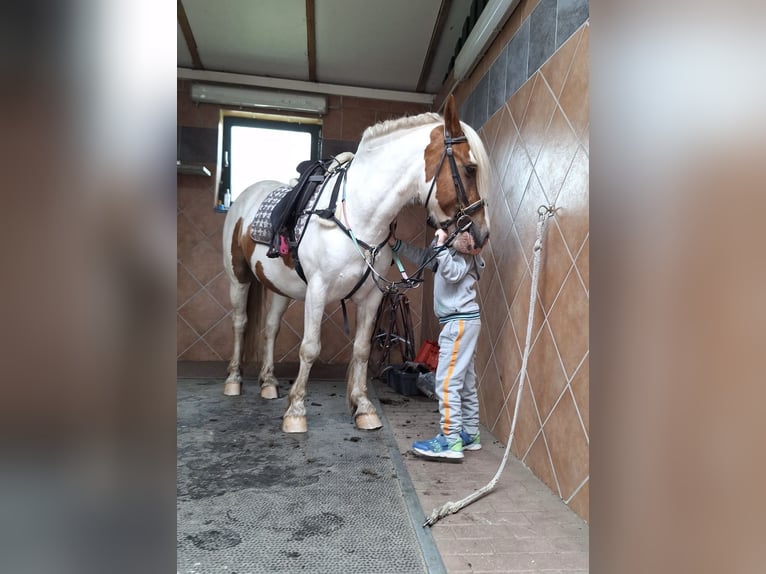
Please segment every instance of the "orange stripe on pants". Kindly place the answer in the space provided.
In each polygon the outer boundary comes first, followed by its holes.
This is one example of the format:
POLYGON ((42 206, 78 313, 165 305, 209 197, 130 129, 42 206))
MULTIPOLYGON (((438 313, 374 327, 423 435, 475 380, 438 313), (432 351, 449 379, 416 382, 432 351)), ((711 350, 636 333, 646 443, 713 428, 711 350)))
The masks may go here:
POLYGON ((464 320, 458 320, 458 333, 453 346, 448 369, 442 384, 443 390, 444 420, 442 432, 445 436, 447 436, 450 423, 450 416, 449 393, 448 394, 449 383, 453 373, 457 358, 459 346, 464 330, 464 320))

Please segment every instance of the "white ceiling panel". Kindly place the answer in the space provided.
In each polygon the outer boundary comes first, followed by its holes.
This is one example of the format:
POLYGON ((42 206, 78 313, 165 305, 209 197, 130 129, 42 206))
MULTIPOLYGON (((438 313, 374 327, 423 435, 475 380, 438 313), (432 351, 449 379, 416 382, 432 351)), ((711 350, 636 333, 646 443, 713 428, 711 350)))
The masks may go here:
POLYGON ((306 8, 306 0, 229 0, 213 2, 209 0, 182 0, 199 52, 204 69, 228 72, 270 76, 303 80, 308 79, 306 8))
MULTIPOLYGON (((187 17, 201 63, 195 72, 240 74, 286 80, 313 81, 322 84, 413 93, 419 91, 434 95, 441 87, 473 0, 313 0, 315 78, 309 78, 309 46, 311 35, 307 25, 307 11, 312 5, 306 0, 182 0, 180 4, 187 17), (425 74, 425 89, 418 90, 421 74, 425 74)), ((194 56, 178 27, 178 67, 194 68, 194 56)))
POLYGON ((366 87, 379 87, 384 85, 391 89, 414 90, 418 82, 441 2, 440 0, 393 0, 370 2, 347 0, 316 0, 317 77, 319 81, 340 84, 352 83, 366 87))

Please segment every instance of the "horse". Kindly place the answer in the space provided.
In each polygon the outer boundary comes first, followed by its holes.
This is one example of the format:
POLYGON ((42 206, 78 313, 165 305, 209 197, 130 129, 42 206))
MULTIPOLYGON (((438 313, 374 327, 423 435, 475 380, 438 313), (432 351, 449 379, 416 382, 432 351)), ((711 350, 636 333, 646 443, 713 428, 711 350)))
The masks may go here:
POLYGON ((225 219, 223 233, 223 264, 230 283, 234 344, 223 394, 233 396, 241 393, 245 345, 259 333, 262 311, 266 311, 258 355, 262 363, 259 378, 261 398, 278 399, 278 382, 274 375, 274 344, 282 319, 291 299, 305 301, 304 330, 299 352, 300 370, 290 389, 282 423, 283 433, 307 433, 305 398, 310 370, 321 350, 320 329, 325 304, 350 299, 357 307, 353 350, 347 376, 347 404, 357 428, 370 431, 383 426, 367 394, 367 373, 373 323, 384 293, 374 280, 387 272, 394 256, 388 244, 392 222, 407 204, 425 205, 429 224, 449 230, 468 229, 475 246, 482 247, 489 238, 489 220, 485 211, 490 175, 489 157, 478 134, 458 118, 453 96, 446 100, 443 116, 433 112, 382 121, 365 129, 353 159, 330 170, 313 208, 304 210, 308 219, 296 250, 276 258, 267 245, 254 242, 248 230, 263 200, 283 183, 265 180, 251 185, 232 203, 225 219), (265 290, 271 291, 268 309, 264 308, 265 290), (336 204, 341 189, 342 201, 336 204))

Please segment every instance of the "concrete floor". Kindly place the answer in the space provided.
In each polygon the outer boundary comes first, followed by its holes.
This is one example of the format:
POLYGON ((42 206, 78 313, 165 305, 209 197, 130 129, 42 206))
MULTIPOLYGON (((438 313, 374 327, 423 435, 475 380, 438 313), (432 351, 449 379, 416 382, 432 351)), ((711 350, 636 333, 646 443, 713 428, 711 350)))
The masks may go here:
MULTIPOLYGON (((504 573, 541 572, 575 574, 588 572, 588 555, 589 527, 520 462, 511 456, 494 490, 457 513, 443 518, 429 529, 448 573, 481 572, 504 573)), ((488 483, 497 471, 504 453, 504 445, 493 439, 487 430, 482 427, 482 450, 465 452, 465 460, 459 464, 436 462, 416 457, 410 450, 413 440, 433 437, 438 431, 439 414, 436 401, 422 396, 405 397, 393 391, 384 383, 374 380, 371 385, 383 408, 384 424, 388 424, 393 433, 404 463, 425 516, 448 501, 457 501, 488 483)), ((225 378, 225 363, 179 363, 178 377, 207 376, 225 378)), ((316 365, 311 373, 318 378, 345 378, 345 368, 316 365)), ((282 365, 277 368, 277 377, 290 376, 298 369, 293 365, 282 365)))
MULTIPOLYGON (((445 517, 430 528, 448 573, 481 572, 503 573, 542 572, 575 574, 588 572, 589 527, 521 463, 511 455, 495 488, 488 494, 455 514, 445 517)), ((466 452, 462 463, 454 464, 425 460, 412 454, 411 445, 414 440, 434 437, 438 432, 439 416, 437 402, 423 396, 405 397, 394 392, 385 384, 374 380, 373 385, 396 440, 425 515, 449 501, 457 501, 486 485, 494 476, 503 458, 504 447, 482 427, 482 450, 466 452)))

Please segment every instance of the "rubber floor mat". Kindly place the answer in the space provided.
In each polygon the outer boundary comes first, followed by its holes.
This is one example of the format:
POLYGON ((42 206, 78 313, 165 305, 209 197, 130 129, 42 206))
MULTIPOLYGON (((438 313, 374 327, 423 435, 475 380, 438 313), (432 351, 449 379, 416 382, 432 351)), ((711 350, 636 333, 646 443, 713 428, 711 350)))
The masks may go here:
MULTIPOLYGON (((421 527, 424 517, 385 417, 382 430, 357 431, 346 408, 345 381, 310 381, 306 400, 308 433, 290 434, 281 432, 281 418, 286 406, 287 385, 280 385, 280 398, 271 401, 260 398, 256 384, 246 387, 246 393, 238 397, 223 396, 223 381, 179 379, 177 389, 177 572, 238 574, 284 572, 349 573, 413 573, 446 571, 429 531, 421 527)), ((381 415, 380 403, 370 397, 381 415)))

